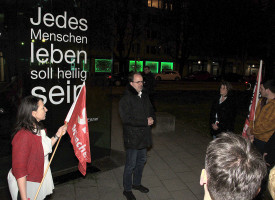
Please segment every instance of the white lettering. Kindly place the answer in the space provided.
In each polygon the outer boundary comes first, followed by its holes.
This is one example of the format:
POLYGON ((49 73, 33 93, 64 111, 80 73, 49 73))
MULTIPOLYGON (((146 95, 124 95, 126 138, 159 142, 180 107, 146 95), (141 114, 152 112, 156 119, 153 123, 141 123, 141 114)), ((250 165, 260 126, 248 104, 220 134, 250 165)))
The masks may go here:
POLYGON ((35 96, 36 96, 43 99, 43 103, 46 104, 47 100, 47 98, 43 95, 37 94, 36 92, 37 90, 41 90, 42 92, 46 92, 45 88, 40 86, 36 86, 38 87, 33 88, 31 92, 32 95, 35 96))
MULTIPOLYGON (((52 27, 55 25, 59 28, 67 29, 67 22, 70 29, 75 30, 78 28, 82 31, 86 31, 88 28, 86 19, 82 18, 78 20, 78 19, 74 17, 69 17, 71 18, 67 19, 67 13, 65 10, 64 13, 65 14, 56 16, 56 18, 50 13, 45 13, 43 17, 43 21, 44 25, 48 27, 52 27)), ((33 18, 30 18, 30 22, 34 25, 36 26, 41 24, 42 15, 41 8, 42 7, 38 7, 38 12, 37 19, 36 23, 33 18)))
POLYGON ((31 79, 37 79, 38 78, 37 71, 36 70, 32 70, 31 73, 31 79))
POLYGON ((39 61, 37 62, 46 63, 48 60, 47 56, 48 57, 49 56, 48 52, 45 48, 42 48, 38 49, 38 50, 36 54, 36 59, 39 61), (47 59, 40 59, 40 57, 43 57, 47 59))
POLYGON ((56 18, 56 23, 57 27, 62 28, 66 28, 67 18, 67 13, 65 10, 64 15, 65 16, 61 15, 58 15, 56 18), (60 18, 63 24, 60 25, 59 22, 60 24, 59 20, 60 18))
POLYGON ((54 102, 53 97, 62 96, 64 96, 64 91, 62 87, 60 86, 55 86, 51 88, 49 92, 49 98, 53 105, 54 103, 54 105, 61 104, 63 102, 64 98, 65 97, 60 98, 60 99, 59 101, 55 101, 54 102), (58 90, 61 92, 57 93, 53 93, 54 90, 58 90))
POLYGON ((76 146, 79 150, 79 146, 83 144, 80 142, 79 141, 76 145, 76 146))
POLYGON ((88 26, 87 26, 87 20, 82 18, 79 20, 80 25, 82 25, 82 26, 79 26, 79 28, 81 31, 86 31, 88 29, 88 26), (82 26, 83 26, 83 27, 82 26))
POLYGON ((79 64, 79 60, 80 60, 81 53, 83 53, 84 57, 84 62, 86 65, 87 61, 87 55, 86 51, 77 51, 77 64, 79 64))
POLYGON ((69 64, 71 64, 75 62, 75 59, 71 59, 71 58, 75 58, 76 55, 75 54, 73 50, 67 50, 65 53, 65 61, 69 64))
POLYGON ((74 124, 72 129, 75 142, 76 146, 77 149, 81 152, 83 157, 85 158, 87 157, 86 144, 83 145, 82 142, 79 142, 79 138, 77 136, 76 124, 74 124))
POLYGON ((73 30, 76 30, 78 27, 78 21, 75 17, 71 17, 68 21, 68 23, 69 27, 73 30), (77 26, 72 26, 75 25, 77 26))
POLYGON ((37 33, 32 27, 31 29, 31 39, 40 40, 45 39, 45 40, 61 42, 77 43, 82 44, 87 44, 88 42, 88 40, 86 36, 76 36, 71 33, 62 35, 63 34, 58 33, 58 34, 55 33, 41 32, 41 29, 38 29, 37 33))
POLYGON ((46 13, 43 18, 43 20, 44 24, 48 27, 50 27, 54 26, 54 16, 50 13, 46 13), (49 22, 51 23, 48 23, 49 22))
POLYGON ((37 22, 34 22, 32 17, 31 19, 30 17, 30 22, 34 25, 39 25, 41 22, 41 7, 38 7, 38 17, 37 22))
POLYGON ((31 29, 31 39, 41 40, 41 29, 38 30, 37 34, 36 36, 32 27, 31 29))
POLYGON ((50 59, 51 63, 61 63, 63 59, 63 54, 61 50, 59 49, 54 49, 54 45, 52 43, 51 45, 51 58, 50 59), (54 57, 54 53, 57 52, 59 53, 60 59, 59 60, 55 60, 54 57))
MULTIPOLYGON (((70 82, 68 79, 67 82, 68 86, 66 88, 66 94, 65 91, 61 86, 56 85, 52 87, 49 91, 48 95, 48 99, 47 97, 45 88, 41 86, 37 86, 32 89, 31 94, 38 97, 42 98, 44 103, 46 103, 49 98, 49 100, 50 102, 55 105, 61 104, 64 100, 65 99, 67 100, 66 104, 67 103, 73 102, 76 98, 81 87, 81 85, 73 85, 73 91, 72 96, 70 92, 71 88, 70 82), (73 98, 71 102, 70 98, 73 98)), ((32 79, 36 79, 40 78, 39 75, 44 77, 46 71, 42 70, 39 72, 38 72, 35 70, 34 70, 30 73, 32 73, 32 79)), ((51 69, 50 71, 49 69, 49 73, 52 73, 51 69)), ((48 73, 47 76, 50 76, 48 73)))

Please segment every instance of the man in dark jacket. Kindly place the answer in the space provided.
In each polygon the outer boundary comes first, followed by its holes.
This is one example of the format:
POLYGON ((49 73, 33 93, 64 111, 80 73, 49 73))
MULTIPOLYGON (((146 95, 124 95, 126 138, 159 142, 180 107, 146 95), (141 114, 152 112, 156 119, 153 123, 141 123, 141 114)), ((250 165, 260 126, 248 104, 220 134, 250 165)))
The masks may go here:
POLYGON ((155 83, 155 78, 152 72, 151 71, 149 66, 145 66, 143 70, 145 71, 142 74, 144 80, 144 84, 143 86, 148 92, 150 96, 154 91, 155 83))
POLYGON ((155 79, 154 75, 151 71, 149 66, 145 66, 143 70, 144 70, 142 74, 144 82, 143 88, 145 89, 148 94, 149 98, 154 110, 156 110, 154 103, 154 93, 155 83, 155 79))
POLYGON ((123 131, 124 143, 126 150, 126 162, 124 170, 123 181, 124 190, 123 194, 126 196, 127 200, 134 200, 136 199, 132 192, 132 188, 138 190, 144 193, 148 193, 149 189, 141 185, 141 181, 142 175, 143 170, 146 159, 147 148, 151 146, 152 144, 151 128, 150 126, 154 124, 155 116, 151 103, 147 94, 143 90, 143 78, 140 73, 134 73, 129 76, 129 85, 128 85, 124 95, 119 103, 119 110, 120 116, 122 120, 123 126, 123 131))

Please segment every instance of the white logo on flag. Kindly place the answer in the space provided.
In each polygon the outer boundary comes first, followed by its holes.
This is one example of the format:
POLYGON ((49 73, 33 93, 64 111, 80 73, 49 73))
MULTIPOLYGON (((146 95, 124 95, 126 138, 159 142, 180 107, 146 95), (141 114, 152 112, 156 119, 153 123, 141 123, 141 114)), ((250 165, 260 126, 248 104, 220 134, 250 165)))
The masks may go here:
POLYGON ((78 115, 78 123, 82 125, 85 125, 86 123, 86 115, 85 108, 83 108, 82 113, 82 117, 81 119, 78 115))

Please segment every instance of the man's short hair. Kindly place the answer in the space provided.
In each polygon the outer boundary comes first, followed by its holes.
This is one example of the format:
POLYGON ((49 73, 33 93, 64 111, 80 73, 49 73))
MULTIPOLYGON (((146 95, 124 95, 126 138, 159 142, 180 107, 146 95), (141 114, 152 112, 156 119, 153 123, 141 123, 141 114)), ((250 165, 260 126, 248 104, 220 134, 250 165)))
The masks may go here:
POLYGON ((131 72, 128 77, 129 82, 133 82, 134 80, 134 76, 137 75, 143 76, 140 74, 142 73, 137 72, 131 72))
POLYGON ((257 194, 261 185, 262 180, 266 174, 266 165, 260 153, 251 145, 250 141, 232 133, 222 133, 219 137, 209 143, 206 153, 205 166, 207 177, 207 187, 212 200, 252 200, 257 194))
POLYGON ((149 69, 151 68, 149 66, 145 66, 144 69, 146 68, 149 69))
POLYGON ((264 88, 267 89, 268 89, 273 93, 275 94, 275 80, 274 79, 272 80, 268 80, 262 83, 264 88))

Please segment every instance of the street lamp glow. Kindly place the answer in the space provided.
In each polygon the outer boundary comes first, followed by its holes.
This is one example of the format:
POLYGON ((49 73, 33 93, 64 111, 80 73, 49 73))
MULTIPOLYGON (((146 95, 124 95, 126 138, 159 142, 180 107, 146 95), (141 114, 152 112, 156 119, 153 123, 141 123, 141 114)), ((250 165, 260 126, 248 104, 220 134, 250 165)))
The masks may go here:
POLYGON ((198 61, 198 64, 201 64, 201 61, 198 61))
POLYGON ((21 42, 22 47, 24 44, 24 42, 21 42))

